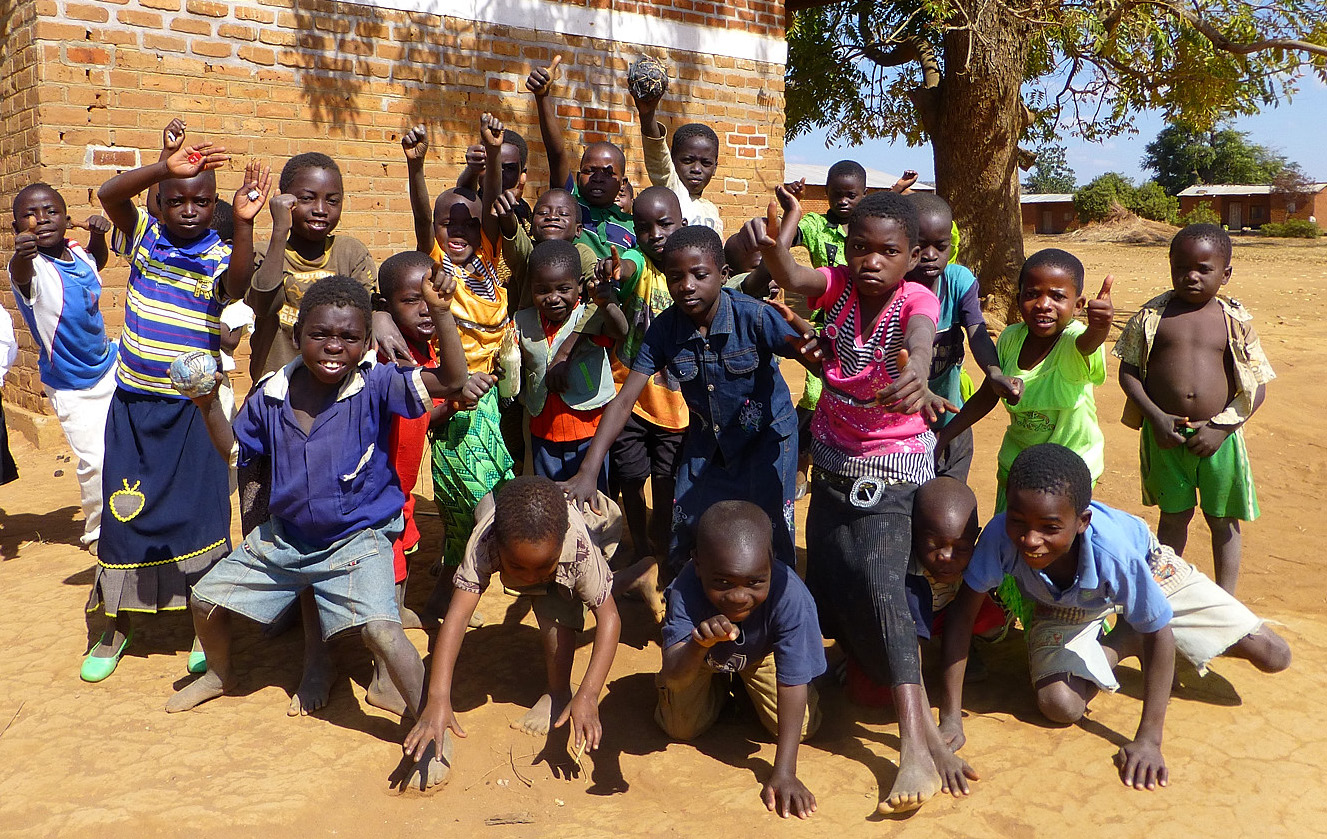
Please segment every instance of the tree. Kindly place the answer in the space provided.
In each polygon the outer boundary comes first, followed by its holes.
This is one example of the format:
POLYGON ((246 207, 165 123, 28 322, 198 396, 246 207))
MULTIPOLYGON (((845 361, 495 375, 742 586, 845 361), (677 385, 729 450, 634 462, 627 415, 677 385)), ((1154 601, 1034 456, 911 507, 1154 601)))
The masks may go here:
POLYGON ((1022 185, 1023 192, 1034 194, 1061 193, 1073 193, 1077 187, 1075 173, 1067 163, 1065 146, 1056 144, 1044 144, 1035 151, 1035 160, 1030 171, 1028 179, 1022 185))
POLYGON ((1147 219, 1173 224, 1178 220, 1180 206, 1178 198, 1168 194, 1157 181, 1151 180, 1142 184, 1135 190, 1132 203, 1126 206, 1137 215, 1147 219))
POLYGON ((963 256, 981 279, 983 293, 997 292, 1008 301, 1022 256, 1018 168, 1033 161, 1018 148, 1021 140, 1048 141, 1065 129, 1094 140, 1127 130, 1137 109, 1160 109, 1170 120, 1205 127, 1233 114, 1251 113, 1294 90, 1296 74, 1307 66, 1327 79, 1327 0, 1282 0, 1275 4, 1252 4, 1235 0, 1206 0, 1202 4, 1173 0, 865 0, 790 0, 788 8, 797 13, 788 32, 790 48, 786 89, 788 137, 817 126, 829 128, 830 139, 855 143, 873 137, 932 142, 938 192, 952 203, 963 238, 963 256))
POLYGON ((1146 145, 1142 166, 1156 173, 1156 180, 1171 196, 1194 184, 1268 184, 1286 165, 1286 159, 1267 148, 1249 141, 1247 133, 1220 127, 1204 130, 1171 124, 1160 131, 1156 139, 1146 145))
POLYGON ((1128 208, 1134 203, 1136 190, 1131 180, 1120 173, 1108 172, 1094 179, 1075 193, 1074 200, 1075 210, 1081 222, 1103 221, 1111 216, 1116 205, 1128 208))

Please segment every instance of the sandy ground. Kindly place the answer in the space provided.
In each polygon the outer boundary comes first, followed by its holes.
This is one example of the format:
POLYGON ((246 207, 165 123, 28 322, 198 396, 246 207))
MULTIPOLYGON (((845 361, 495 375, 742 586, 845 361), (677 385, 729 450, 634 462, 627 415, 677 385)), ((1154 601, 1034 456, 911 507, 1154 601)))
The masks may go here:
MULTIPOLYGON (((88 642, 82 611, 92 574, 90 557, 77 548, 77 494, 72 465, 60 452, 37 452, 17 444, 22 480, 1 489, 0 572, 0 835, 204 835, 327 835, 343 833, 513 836, 691 836, 715 830, 733 836, 894 834, 902 825, 876 824, 875 807, 896 773, 897 729, 888 713, 855 708, 833 687, 825 692, 826 725, 801 752, 800 776, 818 796, 820 810, 809 823, 784 822, 765 812, 757 796, 775 753, 748 708, 737 707, 695 744, 668 744, 652 722, 658 635, 640 604, 624 605, 624 636, 602 701, 605 746, 586 761, 589 777, 562 779, 538 754, 542 744, 507 727, 538 694, 543 672, 531 617, 522 615, 471 632, 461 654, 456 704, 470 737, 460 742, 451 784, 433 796, 390 794, 386 782, 399 757, 400 724, 362 701, 370 668, 359 640, 339 641, 335 652, 344 673, 326 710, 314 717, 287 719, 286 700, 298 681, 299 633, 266 642, 251 625, 240 626, 235 647, 242 690, 192 713, 167 716, 162 704, 183 681, 191 632, 182 613, 143 621, 117 674, 99 686, 81 683, 76 672, 88 642), (522 825, 484 827, 486 818, 516 815, 531 821, 522 825)), ((1231 292, 1252 308, 1278 378, 1247 434, 1265 515, 1246 530, 1241 596, 1260 614, 1281 623, 1297 657, 1290 672, 1269 678, 1242 662, 1220 661, 1203 681, 1186 680, 1170 704, 1164 746, 1173 781, 1163 792, 1134 792, 1119 785, 1110 757, 1137 724, 1142 680, 1126 664, 1121 694, 1099 697, 1083 725, 1051 729, 1035 714, 1020 638, 989 650, 990 681, 969 689, 966 757, 983 775, 969 800, 938 799, 903 822, 941 836, 1043 836, 1063 827, 1155 836, 1323 835, 1327 807, 1321 775, 1327 743, 1315 703, 1327 687, 1327 585, 1314 573, 1316 551, 1327 534, 1319 501, 1327 492, 1327 392, 1316 373, 1327 360, 1319 325, 1327 316, 1327 246, 1254 242, 1238 245, 1231 292)), ((1164 248, 1077 244, 1094 288, 1108 270, 1116 274, 1115 301, 1122 317, 1168 284, 1164 248)), ((1112 366, 1097 398, 1109 449, 1099 498, 1138 513, 1136 437, 1117 422, 1122 401, 1112 366)), ((974 485, 985 510, 994 492, 994 453, 1005 421, 995 416, 978 426, 974 485)), ((1206 532, 1197 524, 1188 558, 1210 570, 1206 532)), ((496 623, 513 601, 491 593, 480 607, 496 623)), ((428 558, 418 558, 411 602, 426 596, 428 558)), ((425 519, 426 544, 436 544, 437 519, 425 519)), ((578 674, 588 660, 588 635, 578 655, 578 674)), ((410 632, 422 652, 429 639, 410 632)))

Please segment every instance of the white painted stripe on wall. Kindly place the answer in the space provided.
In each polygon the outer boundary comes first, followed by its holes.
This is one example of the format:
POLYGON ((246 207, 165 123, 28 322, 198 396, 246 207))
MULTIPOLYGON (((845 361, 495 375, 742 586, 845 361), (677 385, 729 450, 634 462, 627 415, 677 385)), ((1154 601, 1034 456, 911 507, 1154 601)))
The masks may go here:
POLYGON ((598 9, 545 0, 355 0, 360 4, 401 11, 433 14, 476 22, 482 22, 561 34, 607 39, 628 44, 646 45, 783 65, 787 60, 787 44, 783 39, 736 30, 695 25, 652 16, 598 9))

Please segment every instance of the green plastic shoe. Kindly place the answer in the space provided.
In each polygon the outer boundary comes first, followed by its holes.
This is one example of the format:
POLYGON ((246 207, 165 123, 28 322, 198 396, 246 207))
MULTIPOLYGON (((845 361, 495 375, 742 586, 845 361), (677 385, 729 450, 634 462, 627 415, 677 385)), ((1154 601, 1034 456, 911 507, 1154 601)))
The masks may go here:
POLYGON ((191 650, 187 663, 187 671, 192 674, 202 674, 207 672, 208 668, 206 657, 204 652, 200 650, 191 650))
MULTIPOLYGON (((95 683, 106 680, 116 669, 120 660, 133 637, 132 630, 130 630, 115 655, 111 657, 97 657, 90 654, 85 658, 80 671, 80 677, 84 682, 95 683)), ((99 639, 98 646, 102 645, 99 639)))

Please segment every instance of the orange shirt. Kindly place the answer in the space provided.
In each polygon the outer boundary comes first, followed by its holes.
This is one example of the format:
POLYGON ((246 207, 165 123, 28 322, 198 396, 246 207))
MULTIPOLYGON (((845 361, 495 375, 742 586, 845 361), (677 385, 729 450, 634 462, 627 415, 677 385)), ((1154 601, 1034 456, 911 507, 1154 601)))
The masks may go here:
MULTIPOLYGON (((569 408, 559 393, 549 390, 544 407, 540 414, 530 417, 530 436, 553 442, 566 442, 593 438, 606 406, 582 411, 569 408)), ((541 315, 540 320, 544 330, 545 339, 551 347, 560 325, 548 323, 541 315)), ((602 336, 585 336, 601 347, 612 347, 615 341, 602 336)))

